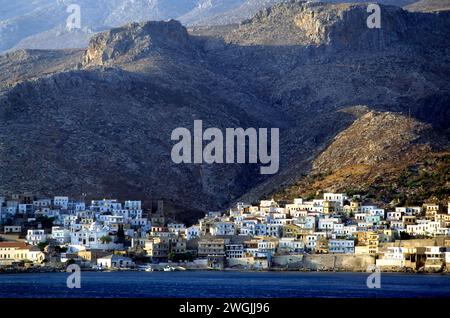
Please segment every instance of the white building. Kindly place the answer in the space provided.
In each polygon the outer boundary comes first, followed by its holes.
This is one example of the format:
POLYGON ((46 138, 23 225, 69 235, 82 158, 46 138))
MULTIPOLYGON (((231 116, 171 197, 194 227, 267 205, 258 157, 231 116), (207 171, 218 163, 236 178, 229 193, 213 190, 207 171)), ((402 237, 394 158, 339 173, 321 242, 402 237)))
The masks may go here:
POLYGON ((124 208, 130 210, 140 210, 142 209, 142 205, 141 201, 135 200, 136 201, 131 201, 129 200, 124 202, 124 208))
POLYGON ((51 205, 51 199, 49 198, 45 198, 41 199, 38 199, 33 202, 33 204, 35 208, 44 207, 50 207, 51 205))
POLYGON ((397 267, 401 268, 406 266, 410 263, 411 259, 408 259, 408 255, 413 255, 417 252, 415 248, 395 247, 387 247, 387 251, 381 259, 376 260, 376 266, 397 267))
POLYGON ((171 223, 167 225, 169 232, 173 233, 177 235, 184 235, 186 231, 186 227, 184 224, 180 223, 171 223))
POLYGON ((110 234, 110 228, 104 226, 98 222, 94 222, 87 227, 83 226, 81 229, 72 231, 71 234, 71 245, 83 246, 87 249, 95 249, 108 250, 121 249, 123 245, 113 243, 112 238, 110 234), (110 237, 110 241, 105 241, 106 237, 110 237))
POLYGON ((392 212, 391 210, 391 212, 387 212, 386 217, 387 220, 392 221, 398 221, 402 219, 403 212, 399 211, 392 212))
POLYGON ((305 246, 304 242, 300 240, 296 240, 295 238, 280 238, 278 248, 281 250, 286 251, 290 253, 298 253, 303 251, 305 247, 305 246))
POLYGON ((55 196, 53 200, 53 202, 54 206, 59 207, 62 209, 68 209, 69 198, 66 196, 55 196))
POLYGON ((33 262, 40 263, 45 260, 45 254, 35 247, 28 246, 23 242, 0 242, 0 262, 7 262, 7 263, 15 261, 23 261, 28 260, 33 262))
POLYGON ((102 268, 129 268, 134 267, 134 263, 130 258, 117 255, 111 255, 100 258, 97 259, 97 265, 102 268))
POLYGON ((347 225, 345 226, 344 227, 344 234, 347 236, 354 236, 354 233, 357 232, 358 228, 357 225, 347 225))
POLYGON ((361 208, 361 212, 364 213, 370 213, 370 211, 371 211, 378 208, 377 206, 373 205, 362 205, 361 208))
POLYGON ((60 244, 62 245, 68 243, 71 241, 70 230, 63 227, 52 227, 52 229, 51 238, 56 241, 60 244))
POLYGON ((267 224, 266 228, 267 232, 267 236, 275 237, 277 238, 281 237, 282 233, 282 229, 283 225, 279 224, 267 224))
POLYGON ((18 212, 19 214, 23 214, 32 213, 33 211, 33 205, 31 204, 19 204, 18 207, 18 212))
POLYGON ((322 218, 324 219, 319 219, 318 225, 318 229, 324 231, 332 231, 334 227, 335 224, 340 222, 341 221, 337 218, 322 218))
POLYGON ((314 251, 316 248, 318 239, 319 239, 318 235, 307 235, 306 238, 306 248, 310 251, 314 251))
POLYGON ((417 222, 418 224, 411 225, 407 225, 406 227, 406 231, 409 235, 414 236, 435 236, 439 234, 439 229, 443 228, 443 224, 441 222, 422 220, 418 220, 417 222))
POLYGON ((244 246, 241 244, 229 244, 225 245, 225 253, 227 258, 232 258, 234 259, 241 258, 245 257, 244 246))
POLYGON ((260 203, 260 208, 277 207, 279 206, 277 202, 273 199, 269 200, 261 200, 260 203))
POLYGON ((396 207, 395 211, 398 212, 399 212, 405 215, 412 216, 417 216, 421 215, 422 211, 422 207, 396 207))
POLYGON ((338 207, 341 208, 344 206, 344 201, 347 200, 347 196, 345 194, 341 193, 324 193, 323 198, 326 201, 336 202, 338 203, 338 207))
POLYGON ((211 228, 210 227, 210 231, 211 235, 235 235, 236 233, 235 224, 232 222, 215 222, 211 228))
POLYGON ((448 268, 450 268, 450 248, 447 248, 446 252, 445 253, 445 261, 447 265, 448 268))
POLYGON ((27 231, 26 240, 26 242, 32 245, 36 245, 47 241, 47 236, 44 231, 45 230, 39 229, 32 229, 27 231))
POLYGON ((333 239, 328 241, 328 249, 329 253, 349 254, 353 254, 355 251, 354 244, 354 240, 347 240, 333 239))
POLYGON ((440 270, 445 263, 446 251, 446 247, 438 246, 429 246, 425 247, 425 253, 426 259, 425 268, 440 270))
POLYGON ((199 226, 197 225, 192 225, 186 229, 186 239, 189 240, 193 239, 194 238, 199 237, 201 230, 199 226))
POLYGON ((405 229, 403 221, 399 220, 392 220, 390 223, 390 228, 394 230, 401 230, 405 229))
POLYGON ((4 226, 4 232, 5 234, 12 233, 20 233, 21 231, 21 226, 4 226))
POLYGON ((369 211, 369 215, 372 216, 378 216, 382 219, 386 218, 385 217, 385 210, 383 209, 378 208, 376 209, 371 209, 373 210, 369 211))

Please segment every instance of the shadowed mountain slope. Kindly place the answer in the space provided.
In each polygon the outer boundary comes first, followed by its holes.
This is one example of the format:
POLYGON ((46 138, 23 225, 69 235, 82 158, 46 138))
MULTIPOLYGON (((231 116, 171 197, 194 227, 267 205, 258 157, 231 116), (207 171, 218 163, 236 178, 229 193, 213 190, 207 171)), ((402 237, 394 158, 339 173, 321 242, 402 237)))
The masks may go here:
MULTIPOLYGON (((1 56, 0 67, 7 69, 14 66, 17 71, 4 79, 7 84, 0 93, 0 159, 0 191, 38 191, 42 193, 79 195, 81 191, 104 196, 166 199, 186 208, 205 209, 223 208, 237 199, 253 200, 294 182, 313 168, 335 166, 325 159, 336 155, 330 145, 342 131, 357 135, 364 122, 374 115, 375 129, 389 130, 397 126, 408 127, 395 116, 409 116, 419 123, 399 147, 408 147, 423 135, 434 137, 423 144, 426 149, 441 150, 447 148, 450 90, 449 84, 450 72, 448 34, 450 27, 450 16, 445 14, 410 13, 396 7, 382 6, 382 29, 370 29, 366 27, 367 7, 361 4, 330 4, 294 2, 278 5, 263 11, 241 25, 194 30, 191 34, 178 21, 132 23, 94 36, 83 55, 76 51, 42 53, 23 51, 31 57, 1 56), (179 127, 191 128, 195 119, 203 119, 205 128, 280 127, 280 173, 272 176, 261 176, 257 165, 218 164, 175 165, 170 158, 172 130, 179 127), (362 111, 344 111, 356 105, 366 105, 362 111), (29 75, 23 71, 28 62, 31 66, 29 75), (38 64, 47 65, 50 71, 41 70, 38 64)), ((354 140, 357 153, 362 152, 376 135, 354 140)), ((341 155, 339 162, 357 164, 357 155, 348 157, 341 155)), ((392 143, 389 154, 395 153, 397 143, 392 143)), ((413 153, 418 160, 423 154, 419 149, 413 153)), ((375 152, 384 150, 375 146, 375 152)))

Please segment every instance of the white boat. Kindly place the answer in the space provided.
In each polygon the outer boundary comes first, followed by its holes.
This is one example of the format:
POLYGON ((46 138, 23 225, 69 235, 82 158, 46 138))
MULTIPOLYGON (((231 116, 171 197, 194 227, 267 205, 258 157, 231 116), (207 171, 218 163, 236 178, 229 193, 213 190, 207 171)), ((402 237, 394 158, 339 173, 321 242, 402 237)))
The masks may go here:
POLYGON ((175 269, 176 268, 169 266, 167 266, 163 268, 163 271, 174 271, 175 269))

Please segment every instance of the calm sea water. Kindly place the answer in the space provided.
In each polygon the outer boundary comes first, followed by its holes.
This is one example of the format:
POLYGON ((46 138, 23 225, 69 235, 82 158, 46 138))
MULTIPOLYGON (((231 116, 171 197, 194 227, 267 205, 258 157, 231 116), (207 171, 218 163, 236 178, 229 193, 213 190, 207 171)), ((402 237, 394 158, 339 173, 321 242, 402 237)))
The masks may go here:
POLYGON ((190 298, 213 297, 237 298, 242 297, 345 297, 349 298, 370 297, 450 297, 450 275, 439 275, 381 274, 381 289, 368 289, 366 285, 367 273, 319 273, 279 272, 217 272, 188 271, 184 272, 116 272, 112 273, 98 272, 81 272, 81 289, 69 289, 66 285, 67 274, 63 273, 35 274, 0 274, 0 298, 13 297, 43 297, 47 298, 86 297, 175 297, 190 298))

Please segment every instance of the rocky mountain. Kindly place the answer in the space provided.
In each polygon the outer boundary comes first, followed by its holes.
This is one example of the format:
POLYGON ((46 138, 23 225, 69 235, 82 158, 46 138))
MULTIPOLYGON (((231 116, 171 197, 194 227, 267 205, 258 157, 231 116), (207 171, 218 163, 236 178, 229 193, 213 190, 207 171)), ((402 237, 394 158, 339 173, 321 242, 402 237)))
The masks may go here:
MULTIPOLYGON (((118 27, 130 22, 142 22, 150 20, 161 20, 176 19, 188 26, 206 26, 238 23, 253 16, 257 12, 262 9, 286 0, 94 0, 38 0, 34 1, 24 0, 11 1, 7 0, 0 0, 0 4, 3 10, 0 14, 0 52, 9 50, 26 49, 53 49, 86 48, 93 33, 104 31, 113 27, 118 27), (81 28, 69 30, 66 24, 71 12, 69 8, 73 3, 80 7, 81 28)), ((378 3, 402 6, 413 2, 416 0, 379 0, 378 3)), ((364 2, 359 0, 323 0, 327 2, 364 2)))
POLYGON ((132 21, 163 20, 182 15, 195 7, 196 0, 107 0, 55 0, 21 1, 14 6, 11 1, 1 0, 10 3, 6 6, 11 7, 10 14, 3 17, 0 23, 0 50, 8 50, 20 48, 45 49, 75 48, 86 47, 93 33, 120 26, 132 21), (80 7, 80 29, 67 30, 67 21, 72 12, 70 6, 74 4, 80 7))
POLYGON ((211 25, 223 25, 239 23, 244 20, 252 17, 257 12, 263 8, 269 7, 277 3, 282 2, 282 0, 207 0, 203 0, 198 3, 197 7, 180 17, 179 19, 183 24, 191 26, 198 25, 206 26, 211 25))
POLYGON ((450 10, 450 1, 448 0, 421 0, 417 2, 415 2, 405 7, 405 9, 410 10, 408 11, 425 12, 429 12, 446 11, 450 10))
POLYGON ((159 20, 178 19, 187 24, 222 24, 232 22, 238 22, 245 18, 248 18, 262 8, 281 0, 94 0, 43 0, 33 1, 23 0, 13 1, 1 0, 0 5, 6 9, 0 16, 0 51, 22 49, 49 49, 82 48, 87 46, 90 38, 94 33, 123 25, 130 22, 141 22, 151 20, 159 20), (81 29, 67 30, 66 22, 72 12, 67 12, 71 4, 76 4, 80 7, 81 29))
POLYGON ((293 2, 276 5, 239 25, 187 29, 178 21, 132 23, 94 35, 86 51, 21 51, 2 56, 0 62, 2 81, 0 88, 0 191, 28 191, 77 195, 85 191, 91 196, 104 196, 164 199, 184 209, 220 209, 238 199, 253 200, 296 182, 311 171, 340 170, 348 166, 362 165, 375 166, 381 161, 394 163, 406 156, 412 163, 428 153, 439 153, 447 150, 450 91, 450 48, 446 40, 450 27, 450 14, 412 13, 393 6, 382 6, 382 29, 367 29, 367 6, 362 4, 333 4, 293 2), (205 127, 280 127, 280 172, 272 176, 261 176, 257 165, 219 164, 174 164, 170 157, 172 143, 170 136, 173 129, 183 127, 191 129, 195 119, 202 119, 205 127))
MULTIPOLYGON (((279 5, 261 12, 251 20, 223 36, 227 41, 250 53, 242 53, 238 61, 234 60, 244 72, 246 89, 253 92, 298 120, 298 126, 285 132, 296 146, 287 146, 289 153, 283 160, 288 168, 266 182, 260 183, 241 199, 247 200, 256 199, 258 194, 270 194, 275 184, 294 183, 298 175, 305 172, 305 168, 327 145, 330 139, 353 122, 354 116, 335 111, 354 105, 366 105, 372 110, 410 113, 420 121, 432 123, 434 128, 448 131, 446 122, 449 117, 448 102, 448 60, 444 52, 449 51, 431 34, 448 29, 448 15, 412 15, 398 8, 383 7, 385 26, 378 30, 368 29, 365 24, 365 7, 359 5, 341 4, 329 6, 318 4, 303 4, 294 3, 279 5), (446 61, 434 66, 424 66, 429 56, 436 56, 437 60, 446 61), (277 62, 257 64, 253 60, 277 62)), ((226 63, 223 67, 233 77, 234 69, 226 63)))
POLYGON ((352 125, 337 135, 328 147, 314 160, 310 174, 300 179, 296 184, 286 187, 277 193, 278 198, 289 198, 297 196, 313 196, 324 191, 342 191, 352 193, 366 193, 380 201, 386 203, 399 198, 414 200, 416 204, 434 196, 445 200, 450 192, 450 177, 449 173, 450 165, 450 152, 442 151, 449 148, 449 141, 437 134, 429 124, 425 124, 407 116, 396 113, 371 111, 366 107, 357 106, 342 111, 352 113, 359 117, 352 125), (413 180, 404 180, 405 176, 412 172, 413 177, 421 175, 422 182, 432 182, 421 188, 413 180))

